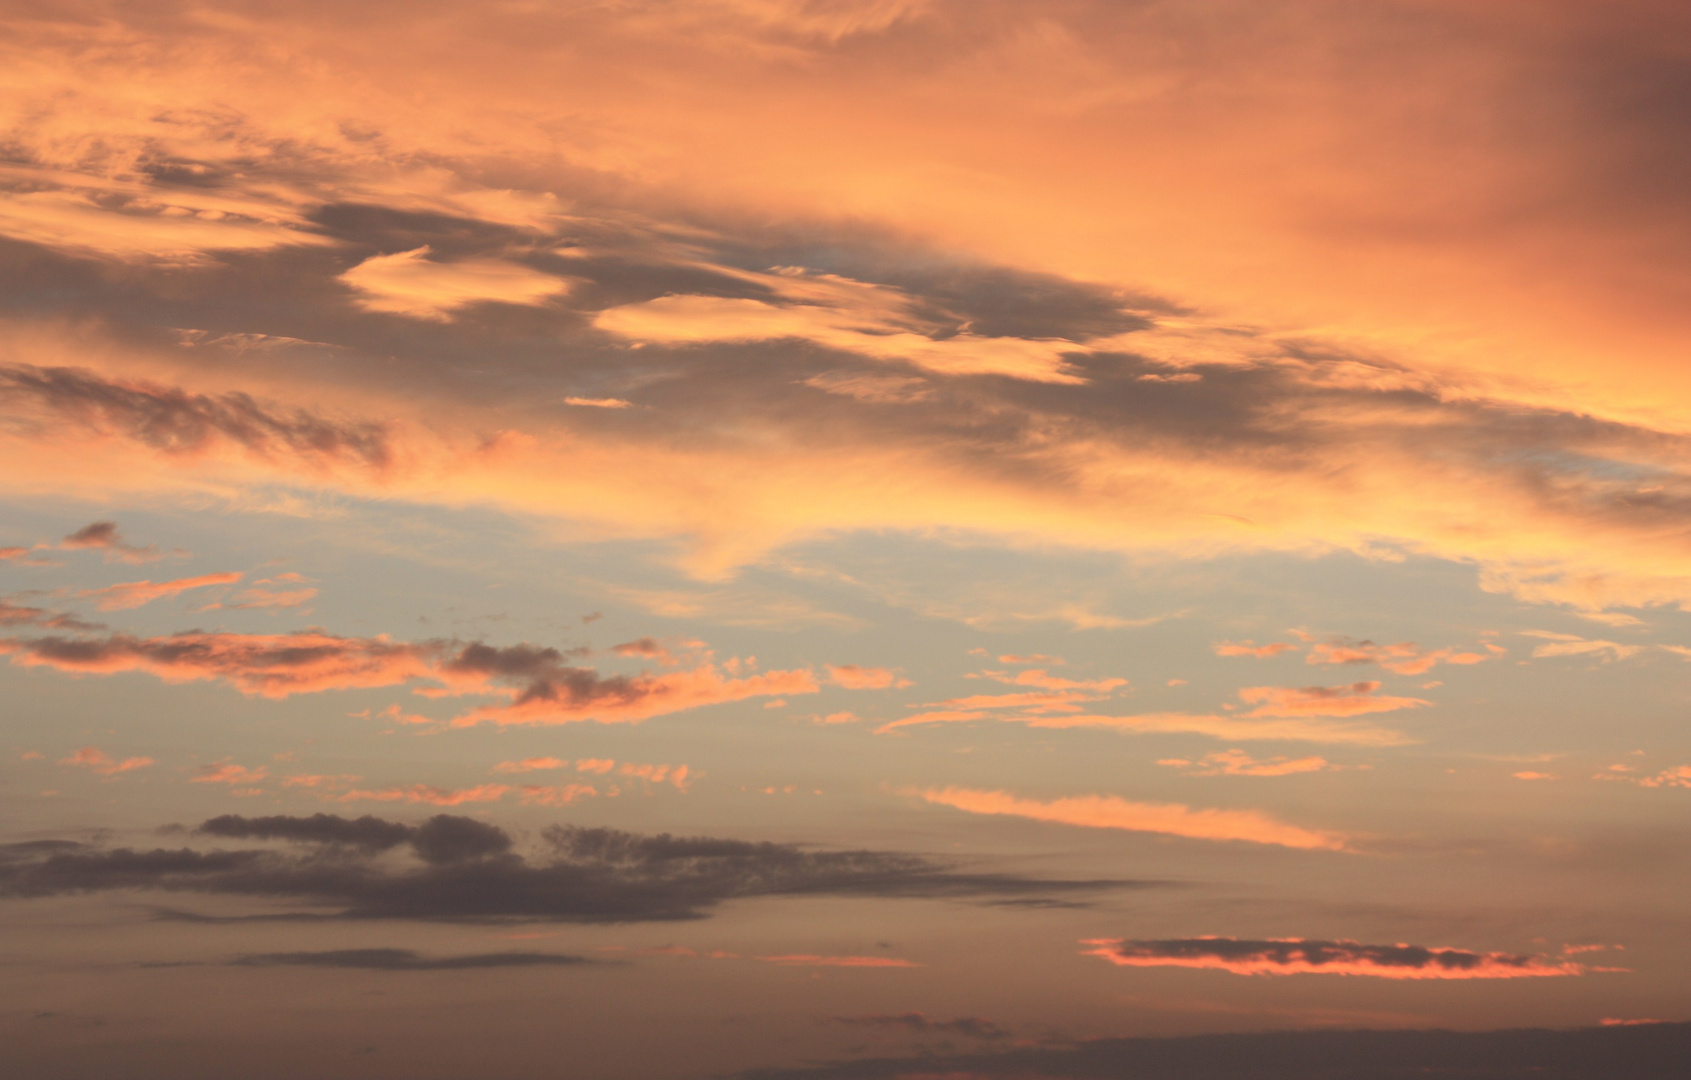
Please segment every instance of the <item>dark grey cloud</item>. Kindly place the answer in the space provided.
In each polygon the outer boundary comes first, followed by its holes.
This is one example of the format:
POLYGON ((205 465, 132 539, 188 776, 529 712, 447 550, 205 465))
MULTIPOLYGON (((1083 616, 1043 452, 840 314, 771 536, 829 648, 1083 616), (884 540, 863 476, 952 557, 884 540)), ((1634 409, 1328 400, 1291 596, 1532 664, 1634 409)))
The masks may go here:
POLYGON ((1179 939, 1124 939, 1100 943, 1098 953, 1128 964, 1191 966, 1212 966, 1245 971, 1339 971, 1350 974, 1400 975, 1414 973, 1455 977, 1484 973, 1499 975, 1540 972, 1551 969, 1542 956, 1477 952, 1452 948, 1431 948, 1409 944, 1373 945, 1350 941, 1303 939, 1236 939, 1223 936, 1179 939))
MULTIPOLYGON (((93 431, 116 434, 168 453, 191 453, 222 439, 227 439, 262 457, 282 454, 323 463, 344 462, 380 470, 390 462, 390 454, 383 425, 368 423, 341 424, 307 411, 262 404, 245 393, 199 394, 142 381, 116 381, 80 369, 10 364, 0 366, 0 398, 93 431)), ((66 546, 105 548, 139 554, 146 550, 123 546, 111 522, 98 522, 66 538, 66 546)))
POLYGON ((374 850, 383 850, 394 847, 410 839, 415 831, 413 827, 367 815, 352 820, 331 814, 318 813, 309 817, 277 815, 251 818, 233 814, 214 817, 202 823, 195 831, 205 835, 237 839, 276 839, 319 844, 341 844, 374 850))
POLYGON ((1414 1031, 1322 1031, 1090 1040, 1071 1047, 1014 1050, 994 1053, 865 1059, 791 1069, 761 1069, 739 1074, 740 1080, 875 1080, 921 1076, 1004 1077, 1022 1080, 1424 1080, 1430 1076, 1453 1080, 1682 1080, 1691 1057, 1691 1022, 1566 1030, 1524 1029, 1483 1032, 1414 1031))
POLYGON ((507 952, 426 958, 411 950, 392 948, 359 949, 253 954, 230 962, 235 966, 264 967, 294 966, 407 972, 530 967, 576 966, 605 962, 577 955, 530 952, 507 952))
POLYGON ((103 624, 89 622, 64 613, 33 606, 16 604, 5 598, 0 598, 0 626, 11 626, 32 625, 52 629, 60 629, 81 631, 103 629, 103 624))
POLYGON ((1080 896, 1152 883, 1111 880, 1052 880, 970 870, 923 856, 879 851, 808 851, 797 845, 558 826, 546 829, 539 853, 521 855, 504 829, 465 817, 440 814, 415 827, 369 818, 243 818, 227 815, 202 824, 201 835, 289 840, 305 845, 299 849, 113 849, 37 842, 0 851, 0 896, 29 897, 122 890, 151 890, 258 898, 293 905, 295 917, 301 904, 331 908, 333 918, 523 919, 594 923, 699 919, 725 901, 755 897, 818 895, 992 900, 1009 896, 1080 896), (416 860, 403 863, 383 854, 400 829, 416 860))
POLYGON ((896 1014, 832 1017, 830 1022, 844 1025, 904 1029, 920 1033, 954 1034, 973 1038, 990 1039, 1007 1038, 1012 1032, 988 1020, 972 1017, 964 1017, 947 1020, 937 1020, 919 1012, 896 1014))

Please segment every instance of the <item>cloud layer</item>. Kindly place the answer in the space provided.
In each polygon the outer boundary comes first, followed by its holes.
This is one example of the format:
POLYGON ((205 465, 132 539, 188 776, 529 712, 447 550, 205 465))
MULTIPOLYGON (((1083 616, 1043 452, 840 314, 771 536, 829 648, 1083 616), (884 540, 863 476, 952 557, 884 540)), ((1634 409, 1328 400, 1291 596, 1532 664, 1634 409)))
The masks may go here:
MULTIPOLYGON (((698 837, 646 836, 613 830, 555 826, 545 832, 542 852, 522 855, 505 829, 470 818, 439 814, 416 826, 366 816, 356 819, 319 814, 308 817, 226 815, 206 821, 198 830, 205 837, 280 841, 304 848, 104 849, 65 840, 12 844, 0 849, 0 895, 19 898, 136 890, 244 897, 283 905, 278 914, 306 907, 326 917, 442 920, 515 919, 589 923, 702 919, 723 902, 754 897, 831 896, 981 899, 1090 894, 1129 882, 1052 880, 963 871, 921 856, 871 851, 811 852, 792 845, 698 837), (408 865, 382 859, 382 853, 404 846, 414 858, 408 865)), ((806 962, 831 963, 840 958, 810 958, 806 962)))

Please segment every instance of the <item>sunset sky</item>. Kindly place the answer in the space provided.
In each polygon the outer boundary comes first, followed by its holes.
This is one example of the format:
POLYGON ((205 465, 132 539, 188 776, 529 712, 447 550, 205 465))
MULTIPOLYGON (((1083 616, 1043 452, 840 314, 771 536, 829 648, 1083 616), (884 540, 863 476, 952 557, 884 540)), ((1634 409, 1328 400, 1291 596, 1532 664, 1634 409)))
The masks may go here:
POLYGON ((456 1080, 1115 1076, 1154 1046, 1243 1069, 1291 1052, 1433 1064, 1479 1052, 1543 1070, 1630 1059, 1629 1077, 1691 1052, 1691 256, 1691 6, 1666 0, 289 0, 0 0, 0 1059, 16 1077, 456 1080))

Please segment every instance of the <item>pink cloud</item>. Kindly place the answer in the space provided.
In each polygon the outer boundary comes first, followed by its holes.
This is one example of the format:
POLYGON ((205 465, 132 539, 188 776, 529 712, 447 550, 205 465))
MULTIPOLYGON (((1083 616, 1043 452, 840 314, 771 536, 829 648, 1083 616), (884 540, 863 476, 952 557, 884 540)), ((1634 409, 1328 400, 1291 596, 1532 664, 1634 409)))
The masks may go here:
POLYGON ((155 583, 147 580, 118 584, 102 588, 79 591, 76 595, 81 598, 94 600, 97 608, 102 611, 126 610, 140 607, 159 599, 177 595, 188 590, 237 583, 244 575, 238 572, 224 572, 155 583))
POLYGON ((1366 640, 1336 638, 1312 645, 1305 662, 1312 665, 1337 665, 1376 664, 1399 675, 1416 675, 1425 673, 1438 663, 1469 665, 1481 663, 1506 653, 1507 649, 1487 643, 1484 652, 1463 651, 1452 648, 1425 650, 1410 642, 1382 645, 1366 640))
POLYGON ((559 650, 523 644, 507 647, 443 642, 403 643, 385 637, 346 638, 315 631, 276 635, 191 632, 149 639, 116 633, 105 638, 0 638, 0 650, 18 664, 93 675, 142 670, 170 683, 212 679, 228 683, 244 694, 280 699, 298 693, 391 686, 415 680, 427 682, 414 691, 431 696, 473 694, 507 697, 511 703, 477 707, 451 721, 460 727, 486 722, 502 724, 550 724, 576 721, 629 722, 717 703, 818 692, 814 676, 807 670, 773 671, 742 677, 728 677, 713 663, 664 675, 602 676, 591 669, 568 666, 559 650))
POLYGON ((291 608, 303 606, 308 603, 318 595, 319 590, 314 587, 307 587, 295 589, 269 589, 256 587, 244 590, 234 596, 228 606, 235 609, 291 608))
POLYGON ((555 757, 538 757, 514 761, 502 762, 494 766, 492 771, 498 773, 520 773, 543 770, 554 770, 564 766, 568 763, 555 757))
POLYGON ((1089 680, 1073 680, 1050 675, 1045 668, 1031 668, 1013 674, 995 671, 983 671, 985 676, 996 681, 1013 685, 1029 686, 1057 690, 1084 690, 1100 692, 1108 692, 1128 684, 1129 680, 1117 677, 1089 680))
POLYGON ((1093 947, 1082 954, 1101 957, 1119 966, 1200 968, 1245 975, 1331 974, 1396 979, 1502 979, 1580 975, 1584 969, 1578 964, 1556 963, 1534 956, 1405 945, 1367 945, 1345 940, 1313 940, 1297 938, 1250 940, 1206 936, 1197 938, 1162 940, 1093 939, 1082 942, 1093 947))
POLYGON ((371 801, 420 803, 439 806, 457 806, 469 803, 496 802, 513 789, 507 784, 486 784, 460 789, 447 789, 425 784, 414 784, 375 790, 355 790, 339 795, 335 802, 371 801))
POLYGON ((1239 697, 1247 703, 1257 705, 1248 716, 1289 717, 1305 716, 1342 717, 1428 706, 1433 703, 1422 699, 1377 694, 1382 685, 1377 681, 1368 681, 1337 687, 1312 686, 1299 688, 1266 686, 1245 688, 1239 691, 1239 697))
POLYGON ((1310 830, 1280 822, 1257 810, 1195 809, 1179 804, 1133 802, 1113 796, 1090 795, 1042 801, 1021 798, 1004 792, 951 787, 917 792, 923 800, 976 814, 1015 816, 1045 822, 1092 828, 1155 833, 1215 841, 1241 841, 1311 850, 1347 850, 1346 838, 1336 833, 1310 830))
POLYGON ((783 966, 870 968, 916 968, 924 965, 905 959, 889 957, 863 956, 829 956, 810 954, 789 954, 755 957, 759 960, 783 966))
MULTIPOLYGON (((88 746, 77 750, 70 756, 60 761, 61 765, 88 769, 96 774, 109 777, 153 765, 156 761, 149 757, 132 757, 119 761, 112 758, 98 747, 88 746)), ((23 758, 40 757, 39 754, 25 754, 23 758)))
POLYGON ((591 785, 579 784, 569 784, 560 786, 550 787, 538 785, 522 785, 518 790, 519 799, 523 804, 553 807, 569 805, 583 798, 593 797, 599 794, 598 790, 591 785))
POLYGON ((60 542, 59 547, 66 550, 89 549, 102 550, 108 562, 119 562, 138 564, 158 561, 163 558, 155 546, 135 547, 124 541, 113 521, 97 521, 66 536, 60 542))
POLYGON ((269 775, 266 767, 249 768, 230 762, 203 766, 199 774, 189 779, 191 783, 255 784, 263 780, 269 775))
POLYGON ((1187 769, 1186 775, 1199 776, 1234 775, 1244 776, 1273 777, 1327 770, 1337 768, 1325 759, 1317 756, 1299 758, 1279 757, 1258 760, 1239 750, 1229 750, 1209 754, 1196 761, 1181 759, 1167 759, 1158 761, 1159 765, 1187 769))
POLYGON ((1222 641, 1215 644, 1213 648, 1216 655, 1225 657, 1236 656, 1251 656, 1259 658, 1268 658, 1285 651, 1295 650, 1298 646, 1288 643, 1272 643, 1259 646, 1248 639, 1241 642, 1222 641))
POLYGON ((870 667, 849 664, 845 665, 824 665, 830 680, 840 686, 850 689, 870 689, 901 688, 913 685, 909 680, 903 678, 890 669, 870 667))

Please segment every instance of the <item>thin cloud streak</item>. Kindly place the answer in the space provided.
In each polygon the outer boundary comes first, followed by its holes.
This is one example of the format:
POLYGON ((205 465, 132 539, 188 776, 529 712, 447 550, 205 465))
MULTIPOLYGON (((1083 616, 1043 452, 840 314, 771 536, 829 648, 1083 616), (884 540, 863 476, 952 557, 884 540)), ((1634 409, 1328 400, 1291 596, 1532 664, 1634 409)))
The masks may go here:
POLYGON ((1214 841, 1238 841, 1308 850, 1349 851, 1348 839, 1339 833, 1314 831, 1278 821, 1258 810, 1195 809, 1181 804, 1133 802, 1114 796, 1089 795, 1042 801, 1017 797, 1006 792, 952 787, 916 792, 923 801, 976 814, 1013 816, 1037 821, 1091 828, 1153 833, 1214 841))
POLYGON ((1584 970, 1580 964, 1548 961, 1543 957, 1496 952, 1480 953, 1465 950, 1404 945, 1365 945, 1352 941, 1289 939, 1247 940, 1219 937, 1163 940, 1100 939, 1083 942, 1094 947, 1085 951, 1085 955, 1099 956, 1119 966, 1150 967, 1182 967, 1219 970, 1241 975, 1330 974, 1394 979, 1505 979, 1580 975, 1584 970))

